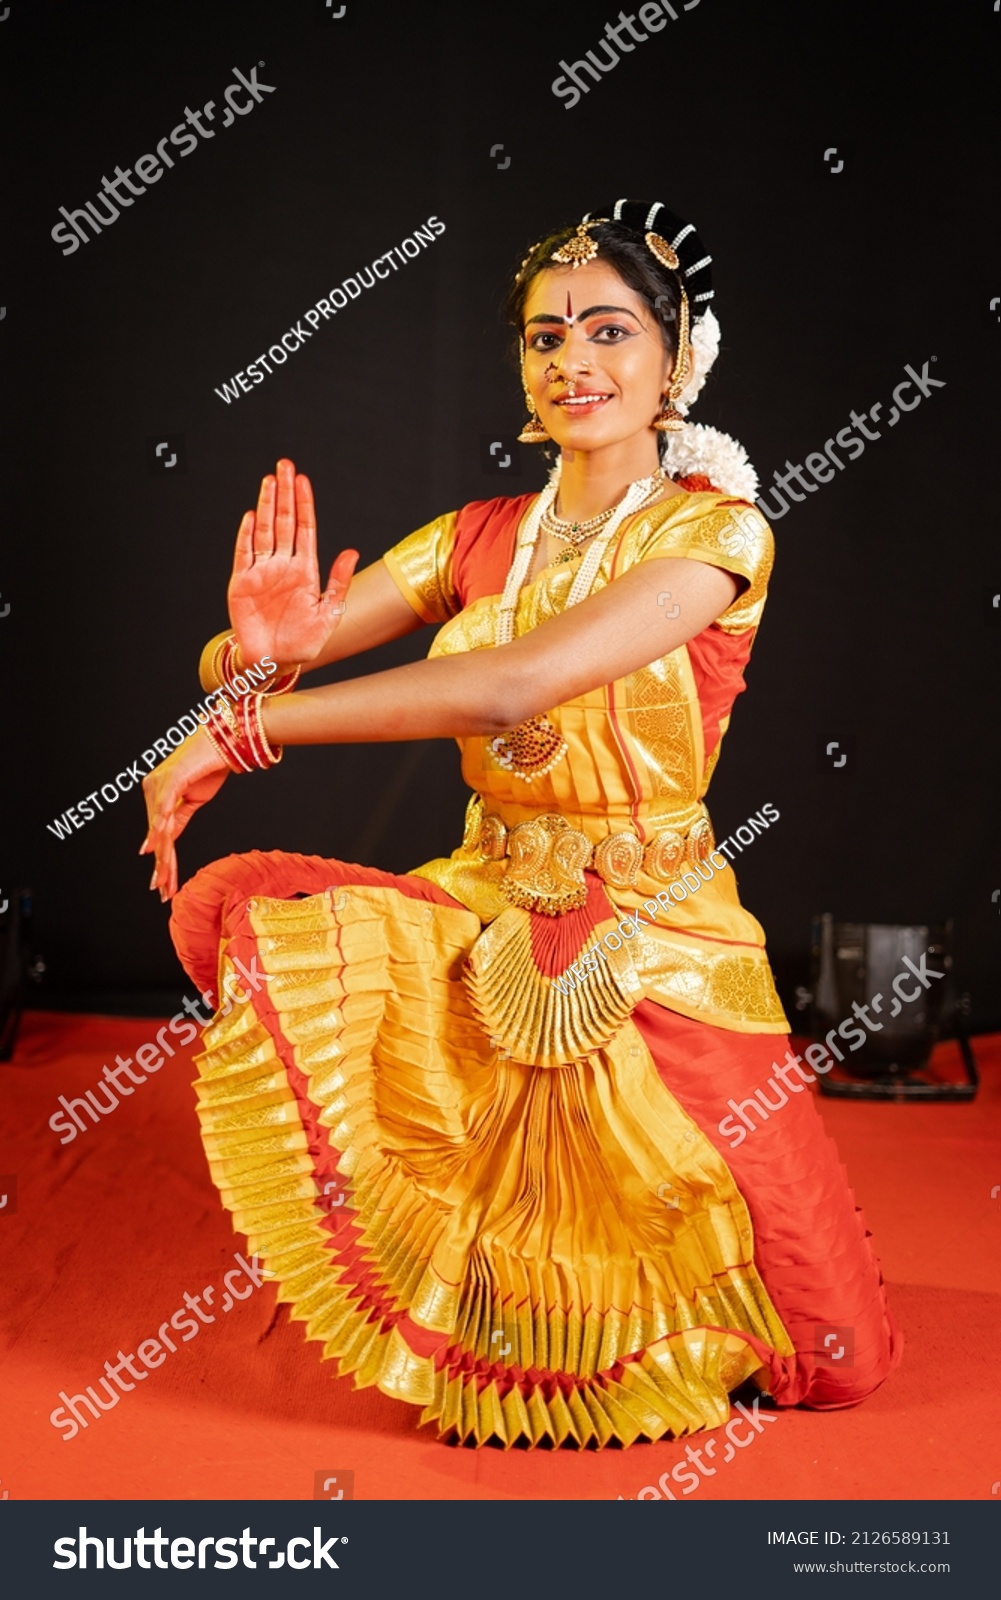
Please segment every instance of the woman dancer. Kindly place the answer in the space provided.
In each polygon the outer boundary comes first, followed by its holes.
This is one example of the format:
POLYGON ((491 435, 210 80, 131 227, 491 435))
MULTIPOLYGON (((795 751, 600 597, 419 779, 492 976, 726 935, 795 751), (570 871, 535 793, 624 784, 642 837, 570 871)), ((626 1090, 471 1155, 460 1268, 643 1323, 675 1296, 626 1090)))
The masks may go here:
POLYGON ((273 765, 284 745, 455 737, 471 795, 461 847, 405 875, 283 851, 232 856, 200 871, 175 898, 171 930, 185 970, 222 1005, 203 1035, 198 1108, 212 1175, 250 1248, 266 1259, 292 1315, 354 1381, 420 1406, 443 1439, 588 1445, 682 1435, 726 1422, 732 1393, 749 1381, 781 1405, 849 1405, 874 1390, 899 1359, 899 1341, 860 1214, 790 1052, 758 922, 740 906, 730 862, 716 849, 704 799, 763 608, 773 549, 750 465, 734 440, 684 421, 719 347, 709 258, 694 229, 658 203, 617 201, 532 247, 510 296, 530 414, 522 439, 555 442, 561 459, 543 493, 476 503, 435 519, 353 578, 356 552, 342 552, 320 592, 311 486, 283 460, 241 523, 229 596, 231 630, 205 647, 202 686, 215 689, 266 655, 280 665, 270 692, 220 696, 205 725, 146 779, 155 888, 176 896, 176 837, 229 774, 273 765), (292 694, 299 672, 344 659, 428 623, 440 624, 426 661, 292 694), (717 1125, 782 1062, 789 1095, 732 1150, 717 1125), (851 1329, 853 1362, 837 1365, 825 1332, 851 1329), (265 980, 247 994, 237 974, 256 961, 265 980))

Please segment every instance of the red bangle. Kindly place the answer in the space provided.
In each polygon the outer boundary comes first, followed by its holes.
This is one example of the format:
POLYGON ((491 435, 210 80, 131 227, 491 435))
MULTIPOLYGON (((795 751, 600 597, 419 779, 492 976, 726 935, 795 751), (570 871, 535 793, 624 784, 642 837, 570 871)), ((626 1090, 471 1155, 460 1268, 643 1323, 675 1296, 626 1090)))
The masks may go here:
POLYGON ((266 769, 275 765, 282 759, 283 747, 271 747, 264 729, 261 713, 262 694, 245 695, 234 707, 219 694, 216 706, 209 714, 205 730, 230 770, 237 773, 266 769))

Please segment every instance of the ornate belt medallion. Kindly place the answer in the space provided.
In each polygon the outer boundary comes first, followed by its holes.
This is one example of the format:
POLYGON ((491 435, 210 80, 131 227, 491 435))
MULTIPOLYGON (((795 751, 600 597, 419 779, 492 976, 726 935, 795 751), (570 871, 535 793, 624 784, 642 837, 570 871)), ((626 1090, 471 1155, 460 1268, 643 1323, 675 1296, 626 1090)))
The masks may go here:
POLYGON ((685 865, 705 861, 716 847, 709 817, 700 816, 686 829, 661 829, 645 847, 634 833, 625 830, 606 837, 593 846, 585 833, 575 828, 559 813, 546 813, 508 829, 499 815, 482 812, 482 800, 476 796, 469 806, 463 848, 490 860, 508 860, 507 872, 499 888, 511 904, 553 916, 584 905, 588 894, 584 871, 590 865, 609 886, 622 890, 634 887, 641 869, 657 881, 671 881, 685 865))

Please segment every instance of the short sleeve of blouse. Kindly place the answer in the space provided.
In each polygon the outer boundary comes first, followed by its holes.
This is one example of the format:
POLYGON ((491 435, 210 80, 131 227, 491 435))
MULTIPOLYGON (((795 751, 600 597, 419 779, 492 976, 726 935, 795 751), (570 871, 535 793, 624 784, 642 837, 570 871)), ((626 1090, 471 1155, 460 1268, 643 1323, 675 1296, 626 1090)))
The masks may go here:
POLYGON ((454 588, 453 567, 457 513, 451 512, 438 517, 414 532, 384 554, 382 559, 400 592, 425 623, 443 623, 463 609, 454 588))
POLYGON ((636 530, 637 544, 634 559, 644 560, 662 557, 685 557, 706 562, 746 579, 746 586, 714 625, 729 633, 740 633, 758 625, 774 558, 774 541, 771 529, 759 511, 748 502, 709 494, 696 494, 676 510, 669 501, 639 520, 636 530))

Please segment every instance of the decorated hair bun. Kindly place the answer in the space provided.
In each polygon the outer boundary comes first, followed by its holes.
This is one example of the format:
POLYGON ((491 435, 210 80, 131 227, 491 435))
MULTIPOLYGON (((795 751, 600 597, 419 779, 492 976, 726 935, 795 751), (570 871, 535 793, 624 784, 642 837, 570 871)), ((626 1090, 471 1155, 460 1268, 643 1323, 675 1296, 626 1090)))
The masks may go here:
MULTIPOLYGON (((712 260, 693 225, 686 222, 659 202, 633 201, 620 198, 612 204, 585 214, 584 222, 602 219, 618 222, 642 235, 651 234, 663 241, 677 257, 679 275, 690 303, 693 322, 697 321, 709 307, 714 297, 712 278, 712 260)), ((669 264, 649 239, 647 244, 663 265, 669 264)))

